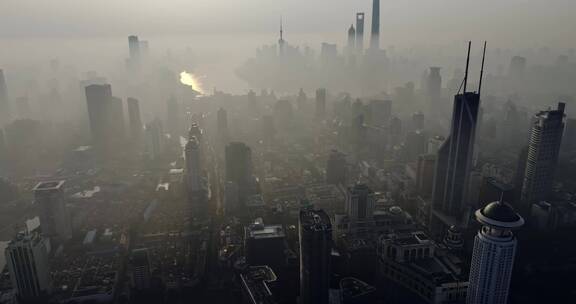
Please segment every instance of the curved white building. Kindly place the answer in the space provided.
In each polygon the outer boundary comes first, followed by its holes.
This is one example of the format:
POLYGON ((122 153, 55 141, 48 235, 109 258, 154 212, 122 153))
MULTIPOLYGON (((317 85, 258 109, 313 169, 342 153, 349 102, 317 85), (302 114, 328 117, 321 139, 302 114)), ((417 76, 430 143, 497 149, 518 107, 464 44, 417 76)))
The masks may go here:
POLYGON ((497 201, 489 204, 475 213, 477 219, 483 226, 480 230, 475 238, 474 247, 471 266, 467 299, 467 304, 505 304, 507 301, 515 254, 517 241, 512 232, 513 229, 520 228, 524 223, 523 218, 513 210, 511 206, 501 201, 497 201))

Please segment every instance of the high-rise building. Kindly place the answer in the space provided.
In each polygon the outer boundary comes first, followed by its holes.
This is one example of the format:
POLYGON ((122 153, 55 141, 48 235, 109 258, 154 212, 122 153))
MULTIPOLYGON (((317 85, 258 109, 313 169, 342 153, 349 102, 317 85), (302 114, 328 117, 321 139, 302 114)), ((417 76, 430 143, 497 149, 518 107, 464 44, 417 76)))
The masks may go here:
POLYGON ((436 109, 440 105, 441 97, 441 93, 442 79, 440 73, 440 67, 431 67, 428 75, 427 84, 427 92, 426 92, 429 103, 429 105, 432 110, 436 109))
POLYGON ((52 239, 65 240, 72 237, 72 233, 71 220, 66 205, 64 189, 65 180, 60 180, 58 181, 51 181, 41 182, 36 185, 33 190, 34 192, 35 202, 39 207, 40 213, 39 217, 41 226, 42 234, 52 239))
POLYGON ((346 210, 349 218, 352 222, 357 221, 364 221, 369 219, 373 217, 374 212, 375 208, 375 201, 376 201, 374 192, 365 184, 357 184, 352 187, 348 187, 346 195, 346 210))
POLYGON ((9 122, 11 110, 8 95, 6 81, 5 77, 4 72, 1 68, 0 71, 0 128, 9 122))
POLYGON ((148 155, 149 159, 157 159, 163 154, 164 150, 164 140, 165 138, 163 128, 160 119, 156 118, 145 126, 145 150, 148 155))
POLYGON ((425 117, 423 113, 421 112, 416 112, 412 114, 412 126, 414 130, 422 130, 424 129, 425 121, 425 117))
POLYGON ((404 158, 409 161, 414 161, 421 155, 427 152, 427 138, 426 134, 421 130, 410 131, 406 136, 405 147, 405 153, 404 158))
POLYGON ((46 242, 38 232, 20 233, 8 245, 5 251, 6 259, 12 285, 19 299, 26 301, 37 301, 49 295, 51 288, 51 281, 48 256, 48 248, 46 242))
POLYGON ((283 38, 283 22, 281 17, 280 22, 280 30, 279 32, 280 34, 278 42, 279 54, 280 58, 281 57, 285 55, 285 51, 286 45, 285 41, 283 38))
POLYGON ((151 269, 150 262, 149 253, 147 248, 140 248, 132 251, 132 283, 134 287, 137 291, 142 291, 147 289, 151 287, 151 269))
POLYGON ((434 237, 439 238, 450 226, 465 226, 467 222, 467 211, 472 206, 466 201, 473 155, 480 100, 480 92, 484 61, 483 57, 479 88, 479 92, 466 92, 470 47, 469 43, 465 77, 462 93, 455 95, 450 132, 447 138, 438 150, 436 165, 432 203, 431 231, 434 237))
POLYGON ((426 198, 430 197, 432 195, 434 179, 434 171, 436 160, 436 154, 423 154, 418 157, 417 165, 416 182, 416 186, 418 191, 420 195, 426 198))
POLYGON ((202 178, 202 174, 203 170, 201 152, 200 147, 200 143, 194 135, 188 141, 185 147, 186 174, 187 187, 187 191, 190 193, 197 192, 203 190, 202 178))
POLYGON ((370 101, 368 106, 370 110, 370 124, 373 126, 384 126, 388 124, 392 115, 392 100, 381 100, 377 99, 370 101))
POLYGON ((575 151, 576 151, 576 118, 569 118, 566 120, 565 127, 565 131, 563 137, 564 139, 562 145, 562 151, 568 153, 575 151))
POLYGON ((128 98, 127 101, 129 120, 129 130, 130 136, 133 142, 137 143, 141 143, 142 139, 143 127, 141 119, 140 109, 138 100, 134 98, 128 98))
POLYGON ((522 209, 527 209, 534 203, 548 198, 552 189, 554 175, 557 164, 565 122, 565 103, 558 103, 557 109, 544 111, 537 113, 533 119, 528 149, 527 159, 521 194, 521 199, 525 208, 522 209))
POLYGON ((324 119, 326 114, 326 89, 324 88, 320 88, 316 90, 316 106, 315 117, 318 119, 324 119))
POLYGON ((322 210, 301 210, 299 216, 299 226, 298 226, 300 246, 300 304, 329 304, 329 294, 331 270, 330 264, 332 245, 332 228, 329 216, 322 210))
POLYGON ((455 96, 451 128, 449 135, 439 149, 437 157, 433 195, 433 218, 435 217, 445 224, 446 228, 461 223, 462 218, 465 214, 467 206, 465 199, 468 188, 475 138, 478 111, 480 101, 479 94, 470 92, 466 92, 455 96), (451 224, 446 222, 451 220, 451 224))
POLYGON ((258 218, 251 224, 245 228, 244 246, 246 259, 247 263, 253 266, 262 265, 266 265, 277 271, 282 272, 286 262, 286 257, 285 234, 282 225, 265 225, 262 218, 258 218))
POLYGON ((227 112, 225 109, 221 108, 217 111, 217 132, 219 139, 219 143, 225 145, 228 143, 229 137, 228 120, 227 116, 227 112))
POLYGON ((445 138, 445 137, 437 135, 438 136, 436 136, 429 138, 427 148, 427 153, 433 154, 437 154, 440 148, 446 139, 445 138))
POLYGON ((502 201, 495 201, 476 211, 476 218, 483 226, 479 231, 475 238, 471 264, 467 300, 467 304, 503 304, 507 303, 509 288, 517 245, 517 241, 511 230, 519 228, 524 224, 523 218, 513 210, 511 206, 502 201))
POLYGON ((363 54, 364 46, 364 35, 363 37, 364 29, 364 20, 365 14, 362 12, 360 12, 356 14, 356 50, 359 55, 363 54))
POLYGON ((110 112, 111 126, 114 130, 112 138, 114 146, 121 145, 124 143, 126 134, 124 117, 123 100, 117 97, 112 97, 111 102, 110 108, 110 112))
POLYGON ((179 121, 180 115, 179 104, 177 100, 173 95, 167 100, 166 117, 166 123, 167 131, 170 135, 172 139, 179 140, 181 130, 180 123, 180 119, 179 121))
POLYGON ((331 150, 327 161, 326 170, 326 183, 336 185, 340 185, 340 184, 344 185, 346 183, 347 169, 346 155, 336 150, 331 150))
POLYGON ((114 126, 118 125, 113 120, 114 114, 112 114, 114 110, 118 110, 118 106, 114 107, 114 104, 111 87, 108 83, 103 85, 90 85, 85 87, 85 90, 90 129, 92 138, 92 142, 100 157, 104 157, 110 153, 115 143, 114 139, 117 135, 114 126))
POLYGON ((139 60, 140 54, 140 44, 138 36, 132 35, 128 37, 129 54, 131 59, 135 60, 139 60))
POLYGON ((233 182, 238 186, 239 203, 243 205, 248 195, 252 193, 252 178, 253 174, 251 149, 245 144, 241 142, 231 142, 226 148, 225 154, 226 170, 226 180, 233 182))
POLYGON ((379 37, 380 33, 380 0, 373 0, 372 7, 371 33, 370 48, 373 49, 379 49, 380 45, 380 41, 379 37))
POLYGON ((352 23, 349 29, 348 28, 347 37, 347 55, 349 56, 353 56, 355 52, 356 35, 356 31, 353 24, 352 23))

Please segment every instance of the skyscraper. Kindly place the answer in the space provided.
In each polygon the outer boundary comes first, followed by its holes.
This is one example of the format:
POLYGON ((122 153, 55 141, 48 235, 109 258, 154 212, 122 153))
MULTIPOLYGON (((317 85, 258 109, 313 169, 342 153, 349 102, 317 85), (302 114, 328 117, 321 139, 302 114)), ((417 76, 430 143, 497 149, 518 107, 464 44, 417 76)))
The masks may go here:
POLYGON ((157 118, 145 125, 145 149, 150 159, 157 159, 163 154, 164 150, 164 141, 165 137, 161 121, 157 118))
POLYGON ((231 142, 226 148, 225 154, 226 170, 226 180, 234 183, 238 186, 239 203, 241 204, 245 203, 245 199, 252 191, 252 160, 251 149, 245 144, 241 142, 231 142))
POLYGON ((0 127, 1 127, 8 123, 10 118, 10 114, 11 112, 7 89, 6 81, 5 77, 4 72, 1 68, 0 70, 0 127))
POLYGON ((380 33, 380 0, 373 0, 372 7, 371 33, 370 48, 373 49, 379 49, 380 45, 379 35, 380 33))
POLYGON ((134 287, 137 291, 141 291, 150 288, 151 280, 151 269, 149 255, 147 248, 140 248, 132 251, 132 268, 133 266, 132 275, 132 283, 134 287))
POLYGON ((346 155, 336 150, 331 150, 327 161, 326 170, 326 183, 335 185, 344 184, 346 183, 347 168, 346 155))
POLYGON ((364 31, 364 20, 365 14, 362 12, 360 12, 356 14, 356 50, 359 55, 363 54, 364 46, 364 39, 363 35, 364 31))
MULTIPOLYGON (((475 138, 480 99, 481 80, 478 93, 466 91, 470 47, 469 43, 463 93, 455 95, 450 133, 447 138, 438 150, 435 173, 434 186, 432 200, 432 234, 438 238, 449 227, 454 225, 459 226, 465 223, 466 214, 468 205, 466 192, 468 188, 475 138)), ((483 71, 482 67, 481 76, 483 71)))
POLYGON ((173 95, 167 100, 166 117, 166 123, 167 131, 171 136, 172 140, 173 139, 179 140, 181 130, 180 123, 180 119, 179 121, 180 115, 179 108, 180 108, 179 104, 177 100, 173 95))
POLYGON ((38 232, 20 233, 8 245, 5 251, 6 255, 6 259, 12 285, 19 299, 26 301, 37 301, 48 295, 51 289, 51 280, 49 266, 48 254, 46 242, 38 232))
POLYGON ((129 54, 131 59, 135 61, 139 60, 140 54, 140 44, 138 36, 132 35, 128 37, 129 54))
POLYGON ((39 206, 40 214, 40 221, 42 234, 52 239, 65 240, 72 237, 72 231, 71 222, 65 201, 64 188, 65 180, 60 180, 58 181, 48 181, 38 183, 33 190, 34 191, 35 203, 39 206))
POLYGON ((113 145, 114 129, 111 115, 112 109, 112 92, 111 87, 108 83, 103 85, 90 85, 85 87, 85 90, 90 129, 92 138, 92 142, 100 157, 109 153, 113 145))
POLYGON ((364 221, 373 217, 373 215, 375 208, 375 197, 374 193, 367 185, 363 184, 357 184, 347 189, 346 198, 346 210, 349 217, 351 221, 364 221))
POLYGON ((348 56, 352 56, 354 54, 355 50, 355 46, 356 32, 353 24, 351 24, 349 30, 348 28, 347 37, 347 50, 348 56))
POLYGON ((521 194, 521 199, 525 205, 523 209, 529 210, 531 204, 547 198, 551 191, 560 149, 565 122, 565 103, 558 103, 557 109, 544 111, 537 113, 533 120, 528 149, 528 153, 521 194))
POLYGON ((441 100, 441 93, 442 79, 440 73, 440 67, 430 67, 430 70, 428 74, 427 83, 427 92, 426 92, 429 103, 429 107, 433 110, 437 110, 441 100))
POLYGON ((374 126, 383 126, 387 125, 392 115, 392 100, 387 100, 376 99, 370 101, 368 106, 370 110, 370 124, 374 126))
POLYGON ((201 179, 202 175, 202 162, 200 150, 200 143, 194 135, 188 141, 185 147, 186 173, 187 189, 189 193, 196 192, 202 190, 202 183, 201 179))
POLYGON ((285 41, 283 38, 283 21, 281 17, 280 22, 280 34, 278 42, 279 52, 279 56, 281 57, 285 55, 285 41))
POLYGON ((128 98, 127 101, 129 120, 130 136, 133 142, 137 143, 141 143, 143 127, 141 119, 139 103, 138 99, 132 98, 128 98))
POLYGON ((500 200, 491 203, 475 212, 476 218, 483 226, 478 232, 475 238, 471 265, 467 298, 467 304, 503 304, 507 303, 509 289, 517 243, 511 230, 519 228, 524 224, 523 218, 518 214, 506 203, 500 200))
POLYGON ((329 304, 329 292, 331 271, 330 270, 330 263, 332 243, 332 229, 329 216, 322 210, 301 210, 299 216, 299 223, 298 227, 300 246, 300 304, 329 304))
POLYGON ((228 125, 227 112, 225 109, 221 108, 217 111, 217 132, 220 144, 227 144, 229 139, 229 132, 228 125))
POLYGON ((326 114, 326 89, 324 88, 320 88, 316 90, 316 108, 315 115, 316 119, 324 119, 326 114))

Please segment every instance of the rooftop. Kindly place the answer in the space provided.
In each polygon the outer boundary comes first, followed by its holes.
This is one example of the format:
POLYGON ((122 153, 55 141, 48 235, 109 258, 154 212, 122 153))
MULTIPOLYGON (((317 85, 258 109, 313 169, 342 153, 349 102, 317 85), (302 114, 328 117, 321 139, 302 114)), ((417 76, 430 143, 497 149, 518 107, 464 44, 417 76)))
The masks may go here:
POLYGON ((476 211, 476 217, 479 222, 486 225, 507 228, 516 228, 522 226, 524 222, 523 218, 517 213, 514 210, 510 205, 504 202, 500 201, 496 201, 487 205, 483 208, 476 211))
POLYGON ((57 190, 61 188, 64 185, 65 181, 66 180, 61 180, 57 181, 46 181, 40 182, 35 186, 33 190, 36 191, 53 190, 57 190))

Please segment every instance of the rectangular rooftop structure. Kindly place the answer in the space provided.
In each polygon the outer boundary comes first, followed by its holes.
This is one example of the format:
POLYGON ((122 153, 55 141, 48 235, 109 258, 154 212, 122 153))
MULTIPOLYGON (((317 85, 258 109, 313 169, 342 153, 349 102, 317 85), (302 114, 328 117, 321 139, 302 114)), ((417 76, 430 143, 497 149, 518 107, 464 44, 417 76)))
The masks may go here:
POLYGON ((57 190, 61 189, 65 182, 65 180, 60 180, 56 181, 46 181, 40 182, 34 187, 33 191, 42 191, 57 190))

